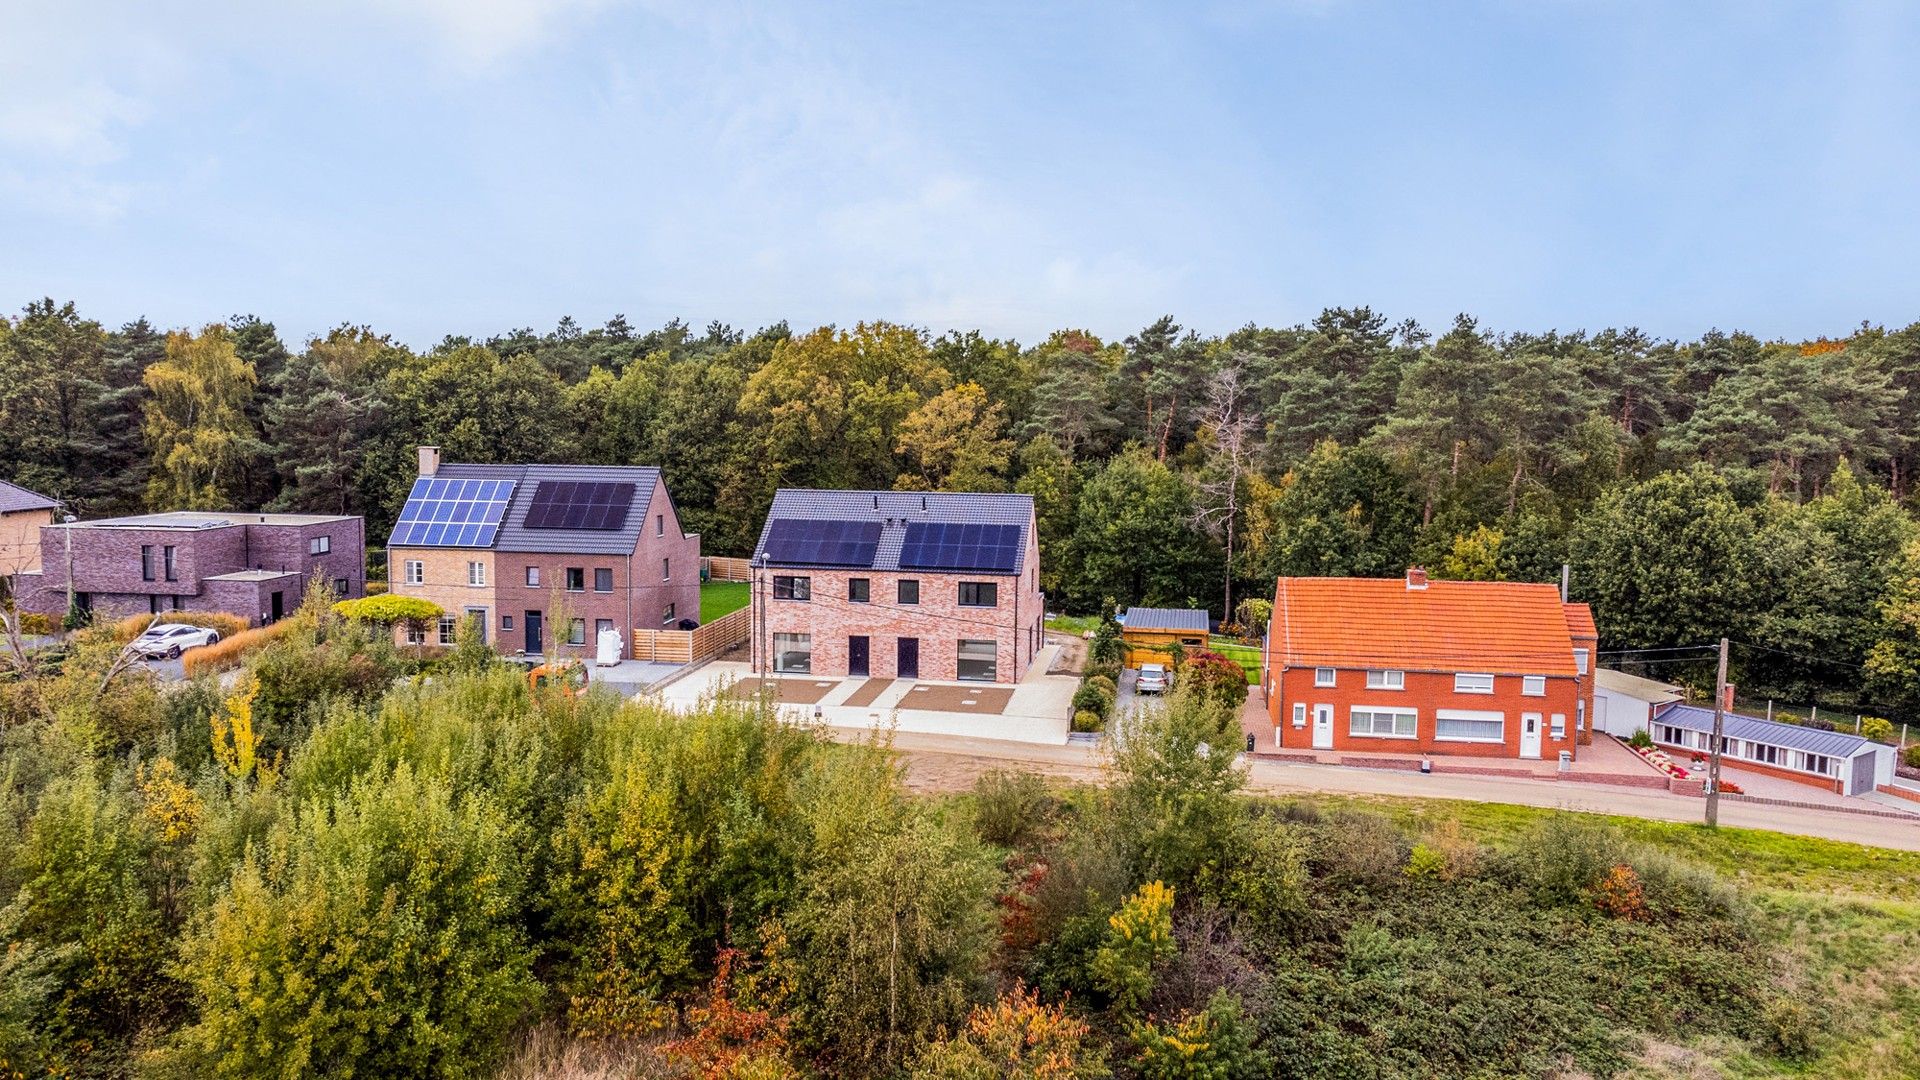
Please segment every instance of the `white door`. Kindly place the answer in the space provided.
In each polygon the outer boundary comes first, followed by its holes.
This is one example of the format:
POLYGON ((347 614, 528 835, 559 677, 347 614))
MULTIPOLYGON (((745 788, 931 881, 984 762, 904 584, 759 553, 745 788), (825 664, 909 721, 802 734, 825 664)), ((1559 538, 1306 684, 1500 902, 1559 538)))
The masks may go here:
POLYGON ((1538 713, 1523 713, 1521 720, 1522 726, 1519 755, 1522 758, 1537 759, 1541 758, 1541 730, 1542 716, 1538 713))
POLYGON ((1314 706, 1314 715, 1312 747, 1316 749, 1333 749, 1333 709, 1331 705, 1322 704, 1314 706))

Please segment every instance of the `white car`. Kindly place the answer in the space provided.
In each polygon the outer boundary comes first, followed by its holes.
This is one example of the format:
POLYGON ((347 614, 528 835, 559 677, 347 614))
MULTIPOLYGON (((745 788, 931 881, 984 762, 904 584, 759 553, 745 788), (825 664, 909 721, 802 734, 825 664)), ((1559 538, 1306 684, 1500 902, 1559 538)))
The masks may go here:
POLYGON ((148 658, 162 657, 175 660, 186 650, 220 641, 220 634, 212 629, 182 624, 157 624, 150 627, 132 642, 132 648, 138 655, 148 658))
POLYGON ((1164 664, 1150 663, 1141 665, 1135 687, 1135 692, 1139 694, 1162 693, 1168 689, 1171 683, 1171 678, 1164 664))

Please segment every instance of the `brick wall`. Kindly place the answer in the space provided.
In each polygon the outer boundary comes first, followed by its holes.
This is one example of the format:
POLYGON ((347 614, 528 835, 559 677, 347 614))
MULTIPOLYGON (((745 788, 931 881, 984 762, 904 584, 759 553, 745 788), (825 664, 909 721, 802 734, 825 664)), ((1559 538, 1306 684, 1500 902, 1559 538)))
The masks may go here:
MULTIPOLYGON (((445 612, 459 617, 470 607, 487 611, 488 638, 509 653, 520 646, 518 619, 513 631, 505 631, 500 628, 494 553, 486 549, 394 547, 388 553, 389 588, 392 593, 429 600, 445 612), (409 562, 420 562, 424 581, 420 584, 406 584, 406 567, 409 562), (475 561, 483 565, 485 585, 469 585, 469 564, 475 561)), ((404 629, 396 628, 396 640, 404 643, 404 629)), ((437 640, 430 630, 429 644, 437 640)), ((518 615, 510 607, 505 613, 518 615)))
POLYGON ((1519 758, 1523 713, 1540 713, 1540 759, 1552 760, 1563 750, 1577 753, 1575 726, 1580 691, 1573 676, 1547 676, 1545 696, 1523 696, 1521 675, 1496 675, 1493 694, 1456 694, 1452 672, 1406 671, 1404 690, 1367 689, 1365 669, 1339 668, 1334 687, 1314 687, 1315 668, 1283 668, 1277 680, 1280 692, 1269 697, 1269 716, 1278 729, 1279 746, 1297 749, 1312 749, 1314 708, 1318 705, 1333 705, 1333 742, 1327 749, 1350 753, 1382 753, 1519 758), (1435 737, 1438 708, 1503 713, 1503 742, 1492 743, 1444 741, 1435 737), (1350 735, 1350 711, 1357 706, 1415 710, 1415 738, 1350 735), (1293 705, 1297 702, 1307 704, 1306 726, 1293 727, 1293 705), (1554 740, 1551 719, 1557 713, 1565 716, 1564 737, 1554 740))
MULTIPOLYGON (((1788 780, 1837 793, 1843 791, 1839 777, 1825 777, 1722 755, 1722 771, 1725 776, 1737 784, 1740 772, 1751 772, 1788 780)), ((1706 752, 1696 748, 1675 746, 1656 742, 1655 745, 1668 752, 1677 764, 1693 773, 1692 757, 1697 754, 1706 759, 1706 752)), ((1700 774, 1704 776, 1705 764, 1700 774)))

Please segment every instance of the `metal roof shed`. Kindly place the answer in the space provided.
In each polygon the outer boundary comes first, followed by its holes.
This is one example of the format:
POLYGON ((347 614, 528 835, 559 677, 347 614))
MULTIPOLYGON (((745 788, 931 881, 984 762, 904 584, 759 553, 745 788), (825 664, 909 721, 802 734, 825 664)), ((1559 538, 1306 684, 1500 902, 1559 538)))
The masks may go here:
MULTIPOLYGON (((1831 786, 1842 795, 1856 795, 1873 791, 1877 786, 1892 783, 1895 748, 1857 735, 1779 722, 1727 711, 1723 716, 1723 764, 1780 770, 1813 783, 1831 786)), ((1696 705, 1672 704, 1655 713, 1649 730, 1654 742, 1704 753, 1710 751, 1714 710, 1696 705)))

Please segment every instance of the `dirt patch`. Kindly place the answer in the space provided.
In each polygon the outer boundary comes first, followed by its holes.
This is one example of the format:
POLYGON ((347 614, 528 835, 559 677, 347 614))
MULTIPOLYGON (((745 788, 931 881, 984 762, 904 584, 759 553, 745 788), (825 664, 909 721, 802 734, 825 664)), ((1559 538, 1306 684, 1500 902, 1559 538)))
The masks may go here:
POLYGON ((778 704, 816 704, 838 683, 834 680, 815 680, 800 678, 785 678, 763 679, 750 677, 737 681, 729 691, 733 697, 748 700, 756 699, 764 687, 771 688, 778 704))
POLYGON ((1100 770, 1094 767, 1035 761, 1006 760, 987 757, 916 750, 895 750, 905 767, 905 782, 910 791, 923 794, 952 794, 971 790, 980 776, 997 770, 1033 773, 1073 783, 1089 783, 1101 780, 1100 770))
POLYGON ((851 695, 842 704, 855 707, 863 707, 871 705, 885 690, 893 684, 894 680, 885 678, 869 678, 851 695))
POLYGON ((1052 641, 1060 647, 1048 670, 1047 674, 1058 674, 1079 675, 1084 672, 1088 653, 1088 643, 1086 639, 1076 636, 1060 634, 1053 637, 1052 641))
POLYGON ((980 687, 933 685, 922 684, 912 687, 899 703, 898 708, 983 715, 997 715, 1002 713, 1012 696, 1012 689, 986 686, 980 687))

